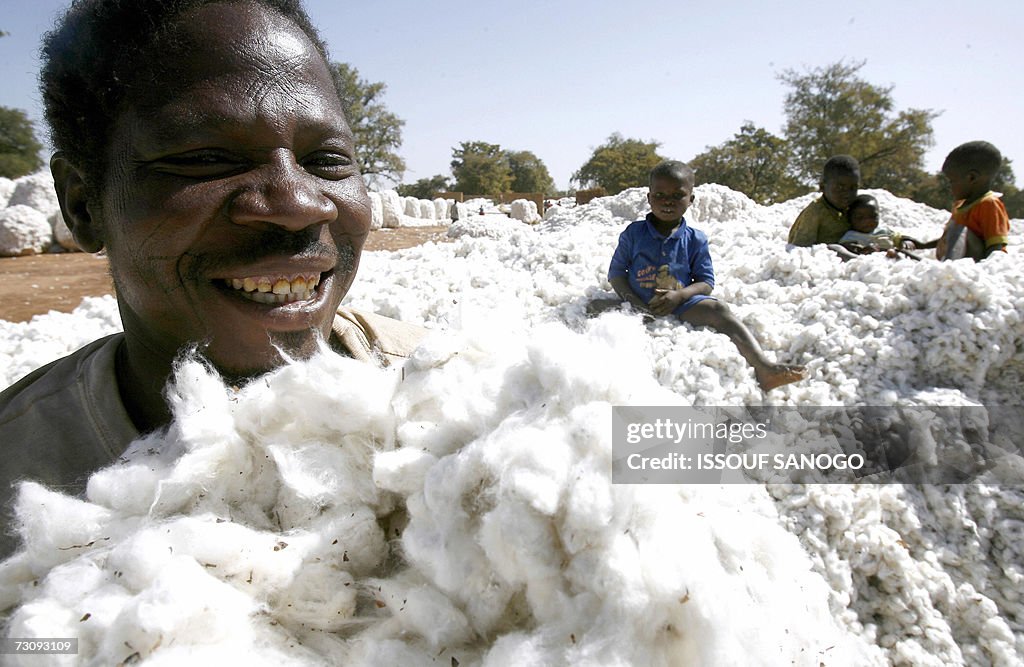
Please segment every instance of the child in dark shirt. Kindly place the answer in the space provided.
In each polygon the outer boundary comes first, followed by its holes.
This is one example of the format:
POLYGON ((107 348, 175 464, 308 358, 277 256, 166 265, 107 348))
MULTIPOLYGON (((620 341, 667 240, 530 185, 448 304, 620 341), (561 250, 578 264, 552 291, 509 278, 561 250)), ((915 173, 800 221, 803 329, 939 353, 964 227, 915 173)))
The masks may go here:
POLYGON ((788 236, 788 243, 798 246, 808 247, 818 243, 835 244, 849 228, 847 210, 853 200, 857 196, 860 183, 859 163, 852 157, 847 155, 838 155, 830 158, 824 165, 820 188, 823 195, 803 209, 791 227, 788 236))

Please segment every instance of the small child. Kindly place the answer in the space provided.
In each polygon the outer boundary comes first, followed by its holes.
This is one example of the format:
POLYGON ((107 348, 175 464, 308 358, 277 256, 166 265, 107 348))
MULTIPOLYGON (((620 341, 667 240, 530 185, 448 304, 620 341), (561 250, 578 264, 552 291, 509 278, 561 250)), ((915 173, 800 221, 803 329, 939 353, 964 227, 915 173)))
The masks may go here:
POLYGON ((901 254, 917 260, 922 258, 910 251, 919 248, 933 248, 938 241, 922 242, 886 228, 878 228, 879 218, 877 200, 873 195, 861 194, 854 199, 847 211, 850 228, 840 239, 838 244, 830 245, 845 261, 859 255, 885 251, 891 257, 901 254))
POLYGON ((788 237, 788 243, 805 247, 820 243, 835 244, 849 228, 846 212, 858 192, 860 181, 859 165, 853 157, 846 155, 838 155, 830 158, 824 165, 822 179, 819 185, 822 196, 807 206, 799 215, 791 227, 788 237))
POLYGON ((938 244, 935 256, 939 259, 957 259, 971 256, 975 261, 979 261, 998 251, 1005 252, 1009 234, 1009 218, 1004 205, 997 194, 991 191, 992 182, 1002 163, 1002 154, 993 144, 983 141, 972 141, 959 146, 949 153, 944 162, 941 171, 949 182, 954 202, 951 217, 938 244))
POLYGON ((709 327, 728 336, 754 370, 758 384, 765 391, 803 379, 805 375, 804 367, 779 364, 769 361, 749 329, 733 315, 727 305, 710 296, 714 283, 714 275, 706 235, 688 225, 683 215, 694 200, 694 172, 687 164, 676 161, 663 161, 650 172, 648 200, 652 210, 644 219, 631 223, 621 234, 608 271, 608 279, 617 295, 636 309, 654 316, 674 315, 684 322, 709 327))

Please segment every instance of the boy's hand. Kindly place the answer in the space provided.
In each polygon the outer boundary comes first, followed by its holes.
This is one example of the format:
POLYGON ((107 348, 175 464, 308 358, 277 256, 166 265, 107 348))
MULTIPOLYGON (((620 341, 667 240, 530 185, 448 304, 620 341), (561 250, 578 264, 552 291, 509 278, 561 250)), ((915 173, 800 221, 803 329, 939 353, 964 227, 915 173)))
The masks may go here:
POLYGON ((680 290, 673 290, 655 289, 655 295, 648 304, 649 309, 651 313, 657 316, 663 316, 672 313, 685 299, 686 295, 684 291, 680 290))

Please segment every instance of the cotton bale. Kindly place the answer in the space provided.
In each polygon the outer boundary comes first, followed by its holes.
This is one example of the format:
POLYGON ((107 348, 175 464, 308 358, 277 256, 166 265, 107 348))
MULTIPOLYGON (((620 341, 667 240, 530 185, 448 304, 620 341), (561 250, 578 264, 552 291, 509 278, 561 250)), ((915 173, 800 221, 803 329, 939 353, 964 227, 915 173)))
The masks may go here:
POLYGON ((382 202, 382 227, 387 228, 396 228, 400 226, 404 210, 405 203, 397 192, 393 190, 386 190, 380 193, 382 202))
POLYGON ((12 205, 0 211, 0 256, 10 257, 45 253, 53 242, 53 231, 45 214, 37 209, 26 205, 12 205))
POLYGON ((370 191, 368 194, 370 200, 371 220, 370 230, 377 230, 382 228, 384 218, 382 197, 380 193, 375 191, 370 191))
POLYGON ((45 217, 60 209, 54 186, 54 182, 49 170, 43 170, 33 174, 21 177, 15 181, 15 188, 11 194, 8 206, 26 205, 42 213, 45 217))

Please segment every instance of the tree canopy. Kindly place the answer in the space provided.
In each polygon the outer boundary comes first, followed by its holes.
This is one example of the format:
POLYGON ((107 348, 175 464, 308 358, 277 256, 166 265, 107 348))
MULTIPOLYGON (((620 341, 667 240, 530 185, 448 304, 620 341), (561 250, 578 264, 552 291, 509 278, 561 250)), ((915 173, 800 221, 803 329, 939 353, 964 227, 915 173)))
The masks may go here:
POLYGON ((495 194, 508 191, 513 180, 507 152, 498 145, 480 141, 461 142, 459 147, 453 149, 452 171, 455 181, 454 190, 479 195, 495 194))
POLYGON ((583 188, 602 187, 610 194, 616 194, 627 188, 647 185, 650 170, 664 159, 655 152, 660 144, 654 141, 646 142, 635 139, 627 139, 618 133, 613 133, 605 143, 595 148, 590 158, 571 178, 583 188))
POLYGON ((33 172, 39 169, 43 164, 39 154, 42 148, 41 144, 36 138, 33 126, 26 113, 18 109, 0 107, 0 176, 13 179, 33 172))
POLYGON ((431 199, 435 197, 436 193, 448 191, 451 188, 449 180, 446 176, 438 174, 432 177, 418 179, 415 183, 399 185, 396 190, 401 196, 412 196, 421 199, 431 199))
POLYGON ((696 184, 717 183, 744 193, 759 203, 767 204, 792 198, 807 191, 789 174, 790 158, 786 140, 758 127, 746 120, 738 133, 718 147, 708 147, 706 151, 693 158, 689 164, 696 171, 696 184))
POLYGON ((342 96, 347 119, 354 136, 356 151, 362 173, 371 183, 383 178, 396 182, 400 181, 406 167, 404 161, 397 152, 401 145, 404 121, 388 110, 381 99, 387 87, 383 82, 372 83, 360 78, 357 69, 345 63, 332 63, 341 84, 342 96))
POLYGON ((933 144, 932 121, 939 113, 925 109, 894 110, 892 88, 873 85, 857 76, 865 62, 850 64, 840 62, 803 72, 785 70, 778 78, 791 88, 784 101, 786 120, 784 135, 792 157, 792 173, 805 186, 816 186, 820 180, 822 166, 829 157, 839 154, 850 154, 860 162, 863 187, 883 188, 899 195, 908 196, 922 173, 924 152, 933 144))
POLYGON ((555 184, 545 164, 533 153, 529 151, 509 151, 507 155, 512 177, 512 182, 510 186, 510 191, 523 193, 532 192, 539 192, 547 196, 555 195, 555 184))

